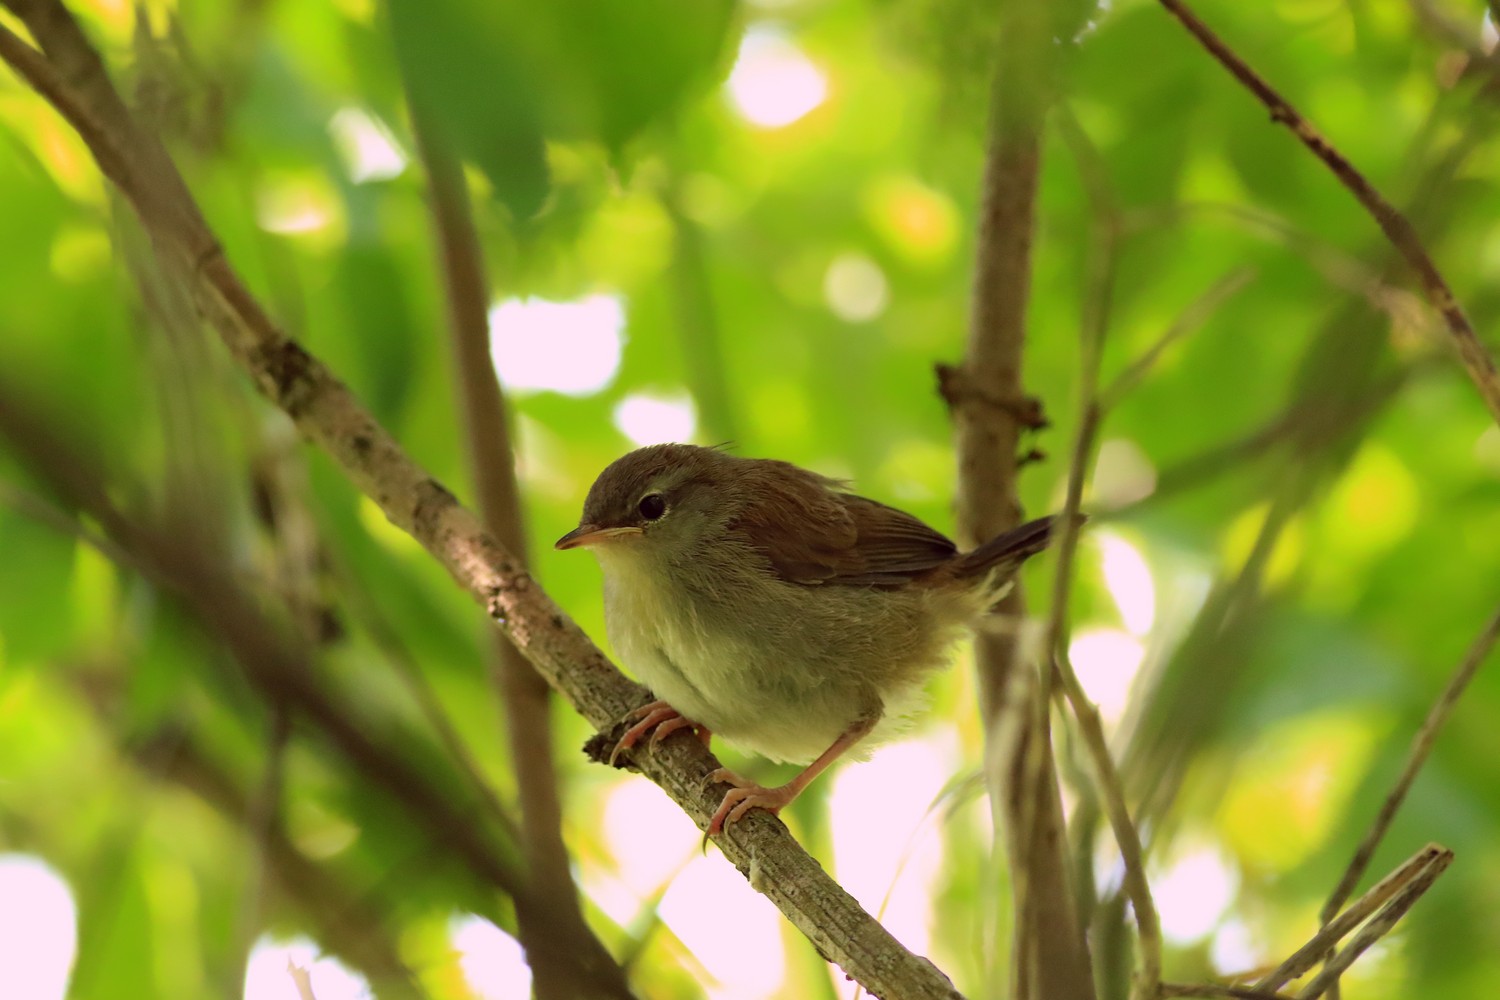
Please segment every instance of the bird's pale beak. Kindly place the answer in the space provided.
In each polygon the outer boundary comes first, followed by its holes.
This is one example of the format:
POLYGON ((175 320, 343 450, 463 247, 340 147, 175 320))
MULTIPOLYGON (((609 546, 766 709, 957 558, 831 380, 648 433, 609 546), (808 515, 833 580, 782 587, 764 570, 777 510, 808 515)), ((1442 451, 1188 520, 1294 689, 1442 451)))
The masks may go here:
POLYGON ((590 523, 584 523, 560 538, 555 544, 556 549, 565 550, 577 547, 586 547, 626 535, 642 535, 642 528, 634 526, 606 527, 590 523))

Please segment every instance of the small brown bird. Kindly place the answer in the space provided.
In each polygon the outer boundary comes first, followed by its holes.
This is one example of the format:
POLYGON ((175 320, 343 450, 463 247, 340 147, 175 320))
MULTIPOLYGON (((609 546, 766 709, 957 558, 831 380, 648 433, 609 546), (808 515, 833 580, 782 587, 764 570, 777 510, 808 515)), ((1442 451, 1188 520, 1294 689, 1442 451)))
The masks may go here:
POLYGON ((653 743, 678 729, 691 728, 707 746, 712 732, 737 746, 775 760, 811 763, 789 783, 768 790, 723 768, 713 778, 732 786, 708 826, 712 835, 756 806, 777 813, 845 751, 911 712, 925 677, 945 663, 951 644, 1006 593, 1021 562, 1048 545, 1052 518, 1032 521, 962 554, 948 538, 907 513, 844 491, 841 483, 782 461, 736 457, 718 449, 668 443, 635 450, 606 467, 587 494, 579 526, 558 540, 555 548, 589 547, 602 565, 607 633, 623 661, 659 698, 632 713, 615 755, 651 732, 653 743))

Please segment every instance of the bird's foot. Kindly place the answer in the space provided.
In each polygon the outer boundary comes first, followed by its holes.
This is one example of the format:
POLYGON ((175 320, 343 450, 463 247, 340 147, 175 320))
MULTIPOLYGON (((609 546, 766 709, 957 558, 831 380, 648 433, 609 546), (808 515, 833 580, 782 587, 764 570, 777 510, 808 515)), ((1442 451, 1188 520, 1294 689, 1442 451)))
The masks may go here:
POLYGON ((710 774, 709 779, 734 786, 725 795, 719 807, 711 819, 707 831, 710 836, 720 834, 726 824, 737 822, 751 808, 762 808, 774 814, 793 800, 802 789, 794 782, 768 789, 725 768, 720 768, 710 774))
POLYGON ((621 737, 609 757, 609 764, 614 767, 619 754, 637 744, 646 733, 651 733, 651 745, 655 745, 672 733, 683 728, 691 728, 706 748, 710 744, 711 732, 707 728, 683 716, 664 700, 656 700, 632 711, 625 716, 625 720, 636 720, 621 737))

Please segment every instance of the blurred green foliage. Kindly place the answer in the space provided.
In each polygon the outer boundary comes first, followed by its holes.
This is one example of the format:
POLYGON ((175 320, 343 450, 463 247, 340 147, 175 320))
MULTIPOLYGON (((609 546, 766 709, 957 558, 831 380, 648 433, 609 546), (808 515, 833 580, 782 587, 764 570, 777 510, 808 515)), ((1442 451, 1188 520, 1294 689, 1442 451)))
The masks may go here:
MULTIPOLYGON (((950 432, 931 369, 963 349, 992 40, 987 6, 968 0, 566 3, 181 2, 145 4, 151 30, 137 31, 124 4, 74 4, 122 85, 170 145, 233 261, 280 322, 346 379, 411 453, 464 497, 467 487, 435 253, 402 79, 467 158, 495 299, 618 296, 625 319, 620 367, 599 392, 512 391, 535 575, 602 642, 597 569, 553 550, 597 470, 632 445, 614 416, 629 398, 693 399, 701 440, 810 465, 950 529, 950 432), (745 36, 797 47, 826 83, 826 97, 789 125, 760 128, 739 114, 723 85, 745 36), (362 175, 357 136, 384 135, 398 158, 362 175)), ((1105 420, 1094 528, 1146 555, 1156 607, 1131 705, 1115 734, 1162 873, 1190 847, 1210 844, 1238 885, 1215 931, 1169 947, 1168 975, 1182 981, 1226 973, 1224 953, 1272 964, 1302 941, 1390 785, 1425 710, 1494 605, 1500 572, 1500 435, 1375 226, 1336 182, 1153 3, 1121 0, 1066 39, 1061 108, 1083 138, 1049 131, 1040 195, 1026 379, 1052 420, 1020 482, 1030 512, 1058 506, 1077 412, 1078 333, 1098 226, 1079 156, 1098 158, 1121 226, 1103 369, 1107 385, 1220 280, 1246 270, 1252 281, 1173 347, 1105 420), (1258 536, 1269 554, 1264 574, 1240 575, 1258 536)), ((305 718, 282 723, 201 622, 90 543, 100 526, 76 521, 17 448, 0 447, 0 848, 41 856, 68 880, 80 917, 73 997, 230 995, 257 934, 306 934, 393 996, 409 971, 433 997, 471 996, 454 963, 447 921, 472 912, 510 928, 509 907, 424 822, 305 718), (283 771, 272 827, 311 874, 299 880, 257 832, 273 760, 283 771)), ((478 613, 439 569, 258 401, 220 348, 147 294, 154 273, 129 210, 105 188, 78 139, 14 75, 0 77, 0 374, 128 512, 198 531, 290 631, 305 626, 318 678, 376 745, 412 766, 463 817, 479 795, 433 721, 445 718, 482 779, 512 805, 514 788, 478 613), (316 526, 315 571, 291 592, 277 584, 296 553, 255 501, 265 491, 316 526)), ((1480 36, 1481 4, 1202 3, 1204 16, 1415 220, 1482 336, 1500 311, 1500 154, 1493 77, 1456 47, 1480 36)), ((1348 979, 1348 998, 1472 997, 1500 981, 1495 875, 1500 869, 1500 677, 1480 672, 1371 868, 1376 877, 1431 839, 1455 849, 1459 860, 1387 944, 1348 979)), ((933 958, 972 996, 1004 981, 1004 870, 991 855, 972 796, 938 815, 945 851, 934 889, 933 958)), ((589 915, 646 997, 694 996, 706 978, 645 893, 630 920, 591 897, 589 915)), ((561 705, 555 709, 569 842, 586 889, 620 864, 599 817, 622 780, 575 753, 589 729, 561 705)), ((942 678, 920 732, 951 727, 971 768, 983 754, 966 670, 942 678)), ((1124 628, 1097 542, 1085 540, 1074 631, 1124 628)), ((790 934, 786 996, 832 996, 813 950, 790 934)), ((828 819, 814 794, 789 815, 805 842, 826 858, 828 819)), ((1119 908, 1106 901, 1095 929, 1106 978, 1116 972, 1119 908)), ((1070 801, 1088 815, 1087 769, 1064 734, 1070 801)), ((1080 821, 1080 856, 1112 858, 1108 834, 1080 821)), ((1098 890, 1109 901, 1117 880, 1104 860, 1098 890)))

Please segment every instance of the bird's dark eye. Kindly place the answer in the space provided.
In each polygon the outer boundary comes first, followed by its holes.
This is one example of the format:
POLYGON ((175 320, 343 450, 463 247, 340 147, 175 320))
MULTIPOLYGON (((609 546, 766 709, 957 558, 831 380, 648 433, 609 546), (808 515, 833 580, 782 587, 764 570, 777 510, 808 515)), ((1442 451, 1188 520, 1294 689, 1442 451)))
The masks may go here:
POLYGON ((666 513, 667 503, 662 495, 655 493, 645 495, 639 502, 638 507, 639 514, 649 521, 654 521, 660 518, 666 513))

